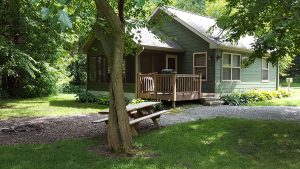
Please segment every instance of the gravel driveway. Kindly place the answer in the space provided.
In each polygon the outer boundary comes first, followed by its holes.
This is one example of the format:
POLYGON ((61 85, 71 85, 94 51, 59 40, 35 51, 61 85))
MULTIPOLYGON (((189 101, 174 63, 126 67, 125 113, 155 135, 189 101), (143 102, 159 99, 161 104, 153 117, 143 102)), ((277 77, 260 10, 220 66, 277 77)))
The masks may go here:
MULTIPOLYGON (((0 131, 0 145, 15 144, 42 143, 47 143, 68 138, 93 137, 103 136, 107 133, 105 124, 93 124, 90 122, 99 119, 103 115, 93 114, 92 115, 88 115, 65 117, 54 117, 32 118, 27 118, 13 119, 4 121, 0 121, 0 128, 9 128, 13 127, 15 131, 0 131)), ((199 119, 205 119, 219 117, 219 116, 224 117, 243 118, 252 119, 279 120, 286 120, 300 122, 300 107, 244 107, 226 106, 210 107, 198 106, 186 110, 181 113, 174 113, 166 114, 161 116, 161 124, 166 126, 178 123, 193 121, 199 119)), ((140 127, 144 129, 151 129, 153 126, 150 120, 143 122, 140 127)))

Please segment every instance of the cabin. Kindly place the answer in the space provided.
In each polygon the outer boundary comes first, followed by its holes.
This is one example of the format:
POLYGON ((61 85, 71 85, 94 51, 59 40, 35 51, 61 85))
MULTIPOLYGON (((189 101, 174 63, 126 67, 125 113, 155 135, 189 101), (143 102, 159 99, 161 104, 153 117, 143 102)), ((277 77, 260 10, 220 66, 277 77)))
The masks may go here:
MULTIPOLYGON (((216 27, 212 29, 216 22, 214 19, 171 7, 164 6, 156 9, 149 18, 149 22, 156 26, 152 29, 148 28, 132 29, 134 36, 133 41, 140 46, 140 50, 134 54, 124 57, 124 64, 123 79, 125 92, 130 93, 134 93, 137 98, 173 101, 175 107, 175 101, 186 100, 197 100, 207 96, 218 96, 225 93, 240 92, 251 89, 276 90, 277 70, 279 66, 270 64, 264 56, 248 67, 244 65, 252 51, 252 44, 255 39, 251 36, 242 37, 238 42, 232 43, 225 41, 221 36, 225 33, 221 29, 216 27)), ((96 47, 101 46, 97 40, 92 38, 83 47, 88 59, 88 72, 87 89, 91 92, 108 91, 109 77, 109 71, 107 65, 107 60, 102 50, 96 47)))

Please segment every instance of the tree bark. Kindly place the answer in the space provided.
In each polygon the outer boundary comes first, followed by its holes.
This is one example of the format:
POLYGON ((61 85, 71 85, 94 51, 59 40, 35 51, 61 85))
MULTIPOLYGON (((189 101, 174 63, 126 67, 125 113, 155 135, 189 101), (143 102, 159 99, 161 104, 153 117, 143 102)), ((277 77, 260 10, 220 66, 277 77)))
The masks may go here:
POLYGON ((109 146, 113 151, 118 153, 122 152, 129 153, 131 149, 132 145, 132 136, 130 127, 129 122, 129 118, 126 109, 124 92, 123 85, 123 68, 123 57, 124 53, 125 33, 124 25, 118 16, 113 9, 106 0, 95 0, 96 5, 99 13, 103 14, 107 20, 112 30, 111 36, 113 40, 113 46, 107 45, 108 41, 103 31, 99 28, 93 29, 97 31, 96 35, 100 36, 99 39, 106 54, 108 58, 108 63, 110 71, 110 102, 109 109, 110 107, 108 126, 108 142, 109 146))

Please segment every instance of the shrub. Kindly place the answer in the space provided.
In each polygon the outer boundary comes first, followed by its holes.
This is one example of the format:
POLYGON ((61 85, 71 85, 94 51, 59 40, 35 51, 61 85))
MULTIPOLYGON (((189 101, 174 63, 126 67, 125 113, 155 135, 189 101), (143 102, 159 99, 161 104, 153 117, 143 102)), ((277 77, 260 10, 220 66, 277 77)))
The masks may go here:
MULTIPOLYGON (((102 105, 109 105, 109 96, 107 95, 96 95, 89 92, 85 90, 82 91, 78 93, 77 93, 75 97, 77 101, 84 103, 98 103, 102 105)), ((127 105, 129 104, 131 100, 129 98, 125 97, 125 104, 127 105)))
POLYGON ((247 92, 243 93, 238 93, 226 94, 220 97, 225 103, 225 104, 238 106, 236 105, 242 105, 255 102, 262 101, 270 100, 276 98, 278 98, 287 97, 291 95, 291 92, 286 91, 288 90, 282 90, 282 89, 278 91, 273 91, 255 90, 251 90, 247 92))
POLYGON ((290 91, 282 89, 280 89, 279 92, 282 97, 287 97, 291 96, 292 93, 290 91))
POLYGON ((86 91, 82 91, 82 92, 77 93, 75 97, 77 101, 85 103, 93 103, 98 102, 99 98, 99 96, 92 94, 86 91))
POLYGON ((103 95, 99 97, 98 102, 102 105, 109 105, 109 96, 105 95, 103 95))
POLYGON ((153 106, 153 110, 154 112, 163 110, 165 107, 163 103, 158 103, 160 104, 157 104, 153 106))
POLYGON ((57 92, 60 93, 78 93, 83 92, 86 88, 86 86, 82 85, 81 86, 77 85, 67 84, 63 84, 57 87, 57 92))
POLYGON ((8 92, 4 90, 1 90, 0 88, 0 99, 8 99, 10 97, 8 92))
POLYGON ((130 102, 130 104, 136 104, 141 103, 146 101, 142 99, 137 98, 139 99, 132 99, 130 102))

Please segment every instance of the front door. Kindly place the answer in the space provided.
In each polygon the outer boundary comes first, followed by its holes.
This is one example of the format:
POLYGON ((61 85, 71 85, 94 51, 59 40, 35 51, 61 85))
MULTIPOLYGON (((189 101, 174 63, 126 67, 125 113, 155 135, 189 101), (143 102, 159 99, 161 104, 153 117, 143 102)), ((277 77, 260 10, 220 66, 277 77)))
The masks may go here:
POLYGON ((177 56, 175 55, 167 55, 166 58, 166 69, 172 69, 177 71, 177 56))

